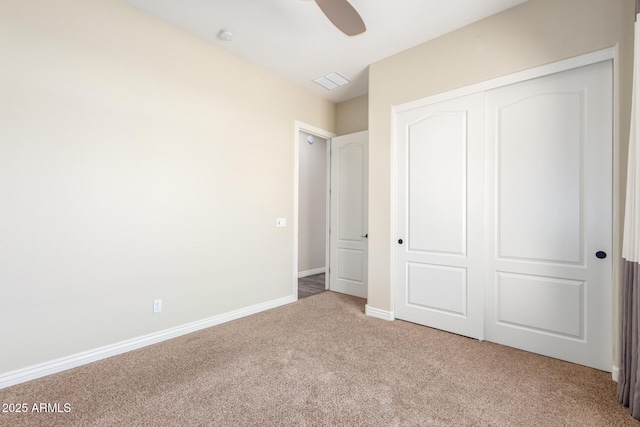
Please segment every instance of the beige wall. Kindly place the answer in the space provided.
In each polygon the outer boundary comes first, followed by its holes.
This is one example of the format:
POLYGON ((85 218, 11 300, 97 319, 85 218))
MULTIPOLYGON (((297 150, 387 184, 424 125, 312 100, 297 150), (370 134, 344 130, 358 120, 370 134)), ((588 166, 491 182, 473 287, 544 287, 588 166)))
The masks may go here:
POLYGON ((301 131, 299 141, 299 201, 298 224, 298 272, 304 272, 326 267, 326 248, 325 244, 326 236, 326 185, 327 173, 326 169, 327 141, 319 137, 314 137, 313 145, 307 142, 308 133, 301 131))
POLYGON ((292 295, 293 291, 293 195, 295 119, 333 132, 335 112, 333 104, 216 47, 145 14, 117 0, 0 0, 0 289, 0 374, 24 367, 292 295), (152 315, 152 300, 163 299, 163 313, 152 315), (276 228, 276 217, 289 218, 288 228, 276 228))
POLYGON ((368 95, 364 95, 359 97, 336 104, 336 111, 335 126, 337 135, 345 135, 361 131, 368 130, 368 95))
MULTIPOLYGON (((531 0, 524 4, 371 65, 370 70, 369 115, 370 144, 369 249, 369 306, 380 309, 393 310, 390 256, 393 242, 391 215, 391 106, 396 105, 534 67, 609 47, 617 47, 615 63, 615 137, 616 163, 615 192, 618 199, 617 211, 618 225, 621 225, 622 200, 626 157, 626 140, 628 134, 630 107, 634 4, 633 0, 531 0)), ((617 345, 614 360, 618 358, 617 345)))

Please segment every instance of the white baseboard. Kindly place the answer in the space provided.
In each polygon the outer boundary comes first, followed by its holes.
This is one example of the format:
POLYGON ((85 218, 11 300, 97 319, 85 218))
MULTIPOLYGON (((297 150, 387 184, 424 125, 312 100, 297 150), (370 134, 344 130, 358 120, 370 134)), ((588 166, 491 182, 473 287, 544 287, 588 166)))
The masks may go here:
POLYGON ((614 365, 612 367, 612 377, 613 381, 618 382, 619 376, 619 367, 614 365))
POLYGON ((365 304, 365 314, 369 316, 389 321, 393 321, 395 319, 393 311, 387 311, 371 307, 367 304, 366 306, 365 304))
POLYGON ((307 277, 313 275, 324 273, 326 272, 326 268, 325 267, 321 267, 319 268, 303 271, 299 271, 298 274, 298 278, 307 277))
POLYGON ((259 304, 183 325, 95 349, 86 351, 6 373, 0 375, 0 389, 63 371, 147 346, 206 328, 224 323, 297 301, 293 295, 282 298, 259 304))

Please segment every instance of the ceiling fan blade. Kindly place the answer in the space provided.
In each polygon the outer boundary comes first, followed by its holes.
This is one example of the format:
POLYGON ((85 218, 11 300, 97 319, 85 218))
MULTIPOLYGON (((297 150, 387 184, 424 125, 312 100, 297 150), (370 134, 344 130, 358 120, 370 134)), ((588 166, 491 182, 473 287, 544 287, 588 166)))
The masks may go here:
POLYGON ((366 31, 365 23, 359 14, 351 4, 346 0, 315 0, 315 1, 322 11, 333 24, 340 30, 348 36, 352 36, 360 34, 366 31))

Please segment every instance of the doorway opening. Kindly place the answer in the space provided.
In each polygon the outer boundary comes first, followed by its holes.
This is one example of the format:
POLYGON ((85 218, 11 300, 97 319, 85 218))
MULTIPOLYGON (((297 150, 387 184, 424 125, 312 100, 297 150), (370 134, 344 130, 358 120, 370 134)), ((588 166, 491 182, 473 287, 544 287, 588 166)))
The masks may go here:
POLYGON ((295 155, 294 258, 294 294, 299 299, 314 295, 329 289, 329 257, 328 242, 330 213, 329 209, 330 167, 330 140, 334 135, 327 131, 296 121, 295 127, 296 139, 295 155))

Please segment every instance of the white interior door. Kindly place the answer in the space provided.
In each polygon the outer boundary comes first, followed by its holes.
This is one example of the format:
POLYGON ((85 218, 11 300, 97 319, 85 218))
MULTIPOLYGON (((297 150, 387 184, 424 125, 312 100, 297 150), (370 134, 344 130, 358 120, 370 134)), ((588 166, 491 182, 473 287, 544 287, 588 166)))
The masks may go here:
POLYGON ((368 132, 364 131, 331 139, 331 186, 330 203, 331 207, 329 288, 333 291, 367 298, 368 222, 368 132))
POLYGON ((484 277, 483 268, 483 179, 483 94, 476 94, 403 112, 396 117, 397 164, 396 247, 396 294, 395 317, 475 338, 483 338, 484 277))
POLYGON ((486 94, 488 179, 488 231, 486 336, 488 340, 605 370, 611 370, 611 332, 612 231, 612 63, 607 61, 492 90, 486 94), (597 258, 598 250, 610 255, 605 258, 597 258))

